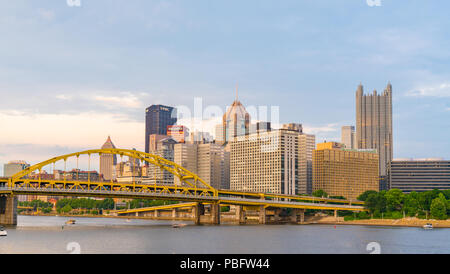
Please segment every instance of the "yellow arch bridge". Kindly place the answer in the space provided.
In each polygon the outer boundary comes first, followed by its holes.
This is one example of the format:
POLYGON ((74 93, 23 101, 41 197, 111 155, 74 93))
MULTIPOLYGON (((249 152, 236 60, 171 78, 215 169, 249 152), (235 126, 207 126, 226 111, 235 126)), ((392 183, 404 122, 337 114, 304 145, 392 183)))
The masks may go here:
POLYGON ((134 150, 120 149, 95 149, 55 157, 29 167, 8 178, 0 178, 0 224, 17 224, 17 195, 65 196, 82 197, 169 200, 194 203, 191 217, 197 223, 205 223, 220 224, 220 206, 226 205, 231 206, 235 209, 238 223, 242 223, 244 209, 258 209, 259 223, 267 223, 271 218, 265 213, 287 209, 290 213, 290 220, 303 222, 305 209, 335 210, 335 215, 338 210, 357 211, 364 211, 361 201, 351 201, 303 196, 247 192, 216 189, 208 184, 197 175, 175 163, 159 156, 134 150), (92 181, 89 175, 86 181, 80 181, 78 177, 74 180, 68 180, 66 175, 61 180, 50 179, 42 179, 40 174, 44 167, 58 163, 63 161, 65 170, 69 159, 76 158, 77 168, 80 156, 87 155, 90 163, 91 156, 112 155, 110 154, 129 157, 158 167, 163 171, 167 171, 180 180, 180 184, 146 183, 135 181, 124 183, 112 181, 92 181), (38 171, 37 176, 30 176, 38 171))

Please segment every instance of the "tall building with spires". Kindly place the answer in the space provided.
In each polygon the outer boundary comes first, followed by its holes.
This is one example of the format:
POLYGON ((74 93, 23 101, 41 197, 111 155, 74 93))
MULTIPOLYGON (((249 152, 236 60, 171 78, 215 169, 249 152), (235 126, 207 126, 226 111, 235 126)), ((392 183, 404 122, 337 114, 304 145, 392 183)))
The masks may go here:
MULTIPOLYGON (((115 154, 102 154, 100 157, 100 173, 104 175, 103 176, 104 180, 107 181, 113 180, 115 179, 113 175, 114 174, 114 170, 117 163, 117 158, 115 154)), ((114 149, 116 148, 114 144, 112 142, 110 137, 109 135, 106 141, 101 148, 102 149, 114 149)))
POLYGON ((220 143, 225 143, 231 141, 234 137, 248 134, 250 131, 250 116, 243 105, 238 99, 237 87, 236 89, 236 100, 232 104, 227 110, 222 119, 222 124, 216 127, 216 141, 220 143))
POLYGON ((387 86, 382 94, 378 94, 375 89, 372 94, 365 95, 364 93, 362 84, 359 85, 356 92, 356 144, 358 149, 376 149, 379 156, 379 164, 380 176, 383 177, 387 175, 387 164, 391 162, 393 158, 393 135, 392 112, 392 86, 389 82, 387 86))

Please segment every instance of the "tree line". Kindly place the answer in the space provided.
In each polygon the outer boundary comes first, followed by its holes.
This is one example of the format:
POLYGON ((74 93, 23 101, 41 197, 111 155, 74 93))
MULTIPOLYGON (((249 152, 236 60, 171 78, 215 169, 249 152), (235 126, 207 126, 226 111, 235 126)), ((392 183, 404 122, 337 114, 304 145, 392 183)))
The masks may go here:
POLYGON ((421 192, 412 192, 407 194, 398 189, 392 189, 388 191, 383 190, 379 192, 375 191, 366 191, 358 197, 358 200, 364 201, 364 206, 373 218, 391 218, 414 217, 425 219, 431 218, 441 220, 446 220, 450 214, 450 190, 436 190, 421 192))
POLYGON ((99 210, 109 210, 114 209, 114 199, 108 198, 101 200, 96 200, 88 198, 64 198, 56 201, 56 209, 58 213, 68 213, 75 209, 92 210, 91 214, 98 214, 99 210))

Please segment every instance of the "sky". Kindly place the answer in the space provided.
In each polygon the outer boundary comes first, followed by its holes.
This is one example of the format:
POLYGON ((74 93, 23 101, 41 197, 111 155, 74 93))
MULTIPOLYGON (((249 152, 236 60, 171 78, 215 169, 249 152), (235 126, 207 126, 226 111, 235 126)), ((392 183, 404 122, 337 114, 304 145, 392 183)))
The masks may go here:
POLYGON ((316 141, 339 141, 341 125, 355 125, 355 92, 361 82, 366 93, 382 92, 390 80, 393 87, 394 158, 450 158, 450 21, 448 15, 450 4, 445 1, 345 0, 294 0, 272 1, 262 0, 228 1, 80 0, 53 0, 0 0, 0 165, 11 160, 24 160, 36 163, 58 155, 100 147, 109 135, 117 147, 144 150, 144 132, 145 108, 153 104, 183 107, 194 111, 195 102, 201 102, 202 110, 196 122, 204 121, 202 130, 211 130, 218 117, 209 119, 206 109, 225 109, 235 100, 237 84, 239 100, 247 107, 255 109, 278 107, 280 123, 302 123, 305 133, 316 134, 316 141))

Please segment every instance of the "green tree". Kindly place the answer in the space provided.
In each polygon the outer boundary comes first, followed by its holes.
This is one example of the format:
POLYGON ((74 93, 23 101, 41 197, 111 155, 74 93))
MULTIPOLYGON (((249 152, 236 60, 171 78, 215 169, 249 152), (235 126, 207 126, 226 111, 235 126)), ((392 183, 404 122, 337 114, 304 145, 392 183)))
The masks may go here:
POLYGON ((315 191, 311 194, 315 197, 328 197, 328 195, 324 190, 320 189, 315 191))
POLYGON ((386 212, 386 199, 383 192, 377 193, 379 192, 374 192, 376 193, 370 193, 366 199, 365 200, 364 204, 366 209, 367 209, 372 213, 376 212, 377 211, 381 213, 382 212, 386 212))
POLYGON ((392 189, 388 191, 385 196, 386 198, 386 203, 388 211, 401 211, 403 206, 403 203, 405 195, 401 190, 397 189, 392 189))
POLYGON ((74 209, 68 204, 67 204, 61 209, 63 213, 68 213, 74 209))
POLYGON ((431 203, 433 199, 432 197, 432 193, 429 191, 425 191, 427 192, 423 192, 419 193, 419 205, 421 209, 425 211, 429 211, 430 209, 431 203))
POLYGON ((418 201, 419 196, 417 192, 412 192, 404 197, 404 210, 407 215, 412 217, 417 215, 420 209, 419 199, 418 201))
POLYGON ((442 200, 440 197, 433 199, 430 208, 431 216, 436 219, 442 220, 446 220, 447 218, 447 212, 446 205, 442 200))
POLYGON ((366 201, 366 200, 370 194, 378 194, 378 192, 373 190, 369 190, 367 191, 366 191, 357 197, 358 200, 362 201, 366 201))

